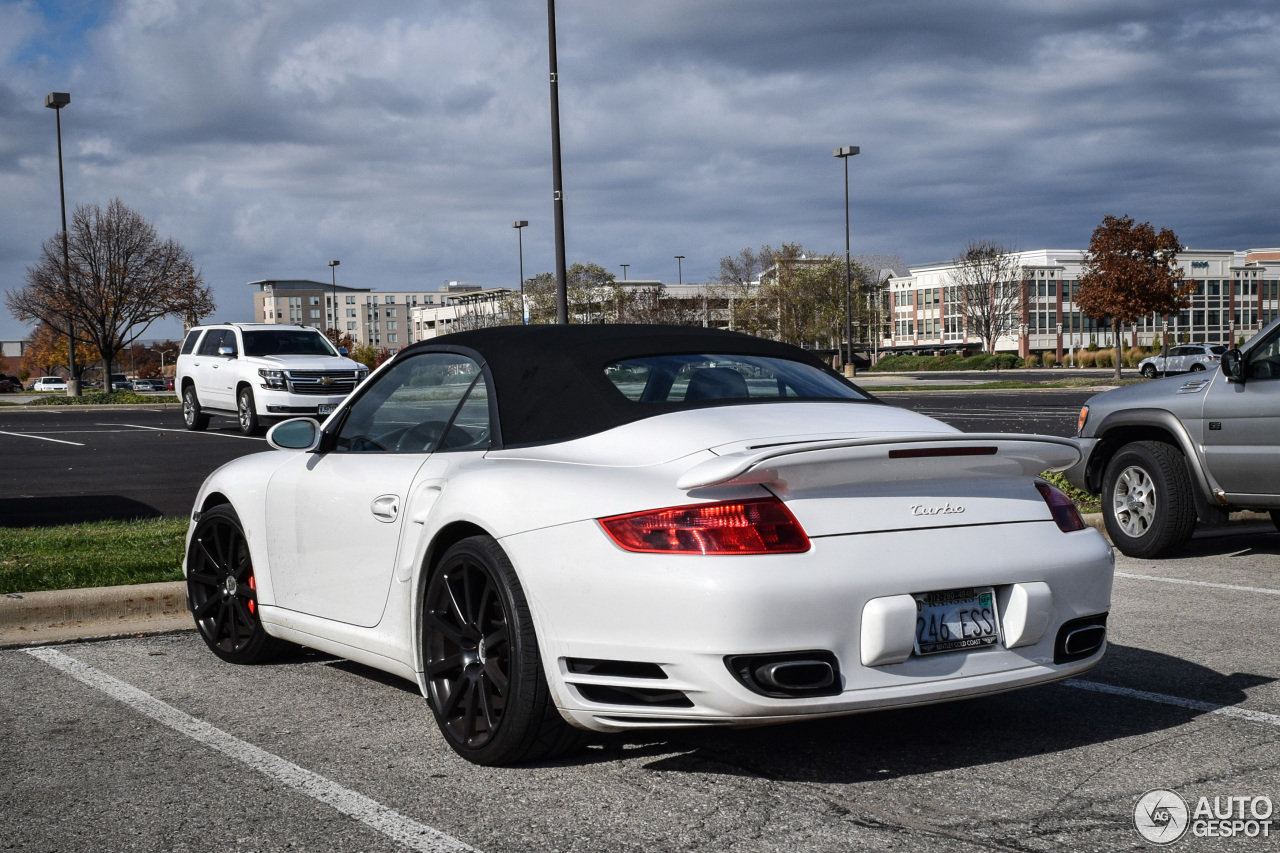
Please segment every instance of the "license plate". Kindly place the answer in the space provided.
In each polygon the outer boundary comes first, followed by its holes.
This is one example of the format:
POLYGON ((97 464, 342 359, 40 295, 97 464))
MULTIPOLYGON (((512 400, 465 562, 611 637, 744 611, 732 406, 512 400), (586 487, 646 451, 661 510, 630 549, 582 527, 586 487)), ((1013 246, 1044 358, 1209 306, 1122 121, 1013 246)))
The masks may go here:
POLYGON ((318 404, 318 415, 327 415, 332 414, 337 404, 318 404))
POLYGON ((994 646, 1000 641, 997 607, 993 587, 980 587, 916 594, 917 614, 915 653, 924 655, 994 646))

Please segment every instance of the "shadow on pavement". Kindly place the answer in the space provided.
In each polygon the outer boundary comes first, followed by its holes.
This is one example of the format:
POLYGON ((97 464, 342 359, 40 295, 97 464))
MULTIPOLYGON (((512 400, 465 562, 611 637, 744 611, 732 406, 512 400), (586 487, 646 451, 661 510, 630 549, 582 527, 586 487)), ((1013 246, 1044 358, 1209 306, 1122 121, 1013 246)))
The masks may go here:
POLYGON ((163 514, 151 505, 119 495, 93 495, 89 496, 71 496, 6 498, 0 499, 0 528, 46 527, 66 524, 112 520, 119 521, 160 518, 163 514))
MULTIPOLYGON (((784 780, 846 783, 914 776, 977 767, 1154 733, 1178 727, 1202 715, 1202 711, 1055 684, 970 700, 753 729, 692 729, 679 732, 631 733, 604 737, 604 750, 588 750, 586 760, 612 760, 622 753, 640 757, 660 746, 664 756, 645 765, 650 770, 760 776, 784 780)), ((1244 703, 1247 688, 1272 682, 1273 678, 1241 673, 1227 676, 1170 655, 1122 646, 1110 646, 1107 668, 1091 671, 1087 679, 1155 692, 1182 684, 1176 695, 1227 706, 1244 703), (1111 678, 1107 669, 1128 677, 1111 678), (1157 679, 1143 678, 1143 673, 1159 674, 1157 679)))

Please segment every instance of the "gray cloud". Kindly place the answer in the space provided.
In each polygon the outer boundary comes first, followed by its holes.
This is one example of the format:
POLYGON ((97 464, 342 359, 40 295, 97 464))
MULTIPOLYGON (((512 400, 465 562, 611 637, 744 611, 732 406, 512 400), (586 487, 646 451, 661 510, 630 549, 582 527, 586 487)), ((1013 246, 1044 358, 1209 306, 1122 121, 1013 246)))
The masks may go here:
MULTIPOLYGON (((1239 248, 1280 243, 1272 222, 1280 109, 1274 48, 1280 26, 1272 6, 1261 2, 1206 4, 1184 0, 1006 0, 992 3, 721 0, 656 0, 631 6, 562 0, 558 5, 569 258, 630 265, 631 277, 675 278, 674 254, 684 254, 686 281, 709 275, 720 257, 748 245, 797 239, 816 250, 837 250, 843 239, 843 174, 830 149, 843 143, 863 146, 851 165, 855 251, 900 253, 909 263, 944 259, 976 236, 1026 247, 1081 247, 1105 213, 1128 214, 1174 228, 1192 246, 1239 248)), ((40 104, 53 88, 74 92, 64 118, 70 203, 121 198, 192 249, 217 293, 222 318, 248 314, 248 280, 265 277, 327 277, 326 259, 341 257, 340 280, 374 288, 436 287, 449 278, 514 286, 517 276, 512 218, 525 218, 526 271, 553 266, 544 7, 497 0, 381 3, 121 0, 94 15, 71 3, 49 18, 25 3, 0 4, 0 287, 17 286, 39 243, 58 227, 52 117, 40 104)), ((19 324, 2 317, 0 338, 20 335, 19 324)))

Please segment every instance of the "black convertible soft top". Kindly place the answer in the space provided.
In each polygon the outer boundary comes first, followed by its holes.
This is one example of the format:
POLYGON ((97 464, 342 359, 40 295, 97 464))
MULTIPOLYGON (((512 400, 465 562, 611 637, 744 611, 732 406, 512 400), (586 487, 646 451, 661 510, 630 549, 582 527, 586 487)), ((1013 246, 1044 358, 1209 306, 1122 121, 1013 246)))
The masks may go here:
POLYGON ((613 325, 550 325, 504 326, 448 334, 407 347, 397 355, 397 360, 423 351, 447 351, 467 355, 486 365, 493 380, 503 446, 513 446, 548 443, 589 435, 658 414, 690 407, 679 403, 637 403, 626 398, 607 377, 604 366, 624 359, 667 354, 756 355, 806 363, 845 381, 814 356, 800 348, 739 333, 695 327, 621 324, 613 325))

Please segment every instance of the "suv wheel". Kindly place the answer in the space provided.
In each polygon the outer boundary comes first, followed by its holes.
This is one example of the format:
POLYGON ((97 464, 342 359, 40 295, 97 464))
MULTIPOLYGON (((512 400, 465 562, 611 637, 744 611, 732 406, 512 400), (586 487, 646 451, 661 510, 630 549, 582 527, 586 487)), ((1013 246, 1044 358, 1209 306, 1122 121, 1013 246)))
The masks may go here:
POLYGON ((198 431, 205 430, 209 422, 209 416, 203 413, 193 385, 188 385, 183 389, 182 400, 182 407, 183 419, 187 430, 198 431))
POLYGON ((245 435, 256 435, 259 431, 260 425, 256 410, 253 394, 251 388, 245 387, 240 390, 237 396, 237 412, 240 431, 245 435))
POLYGON ((1154 365, 1150 364, 1142 365, 1140 372, 1143 377, 1149 379, 1153 378, 1157 375, 1157 371, 1154 365))
POLYGON ((1107 530, 1115 546, 1130 557, 1151 558, 1162 556, 1186 543, 1194 530, 1196 518, 1189 474, 1182 453, 1171 444, 1155 441, 1141 441, 1124 445, 1110 461, 1105 472, 1102 509, 1107 530))
POLYGON ((1191 366, 1190 371, 1193 372, 1202 372, 1206 370, 1206 366, 1202 363, 1198 362, 1191 366))

